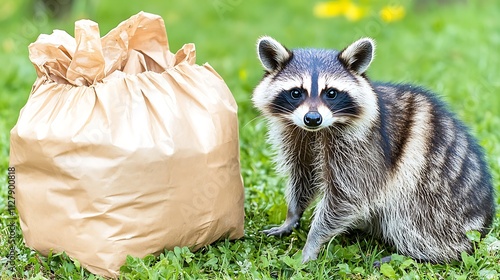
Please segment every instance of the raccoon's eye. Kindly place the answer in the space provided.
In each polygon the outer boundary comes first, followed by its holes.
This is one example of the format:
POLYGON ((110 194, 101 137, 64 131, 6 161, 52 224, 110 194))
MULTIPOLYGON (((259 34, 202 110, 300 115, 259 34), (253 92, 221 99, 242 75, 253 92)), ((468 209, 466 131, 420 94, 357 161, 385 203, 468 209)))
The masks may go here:
POLYGON ((301 98, 302 94, 302 91, 301 90, 297 88, 294 88, 289 91, 290 95, 292 98, 293 99, 297 99, 301 98))
POLYGON ((337 93, 338 93, 336 89, 330 88, 328 89, 327 89, 325 93, 326 97, 330 99, 334 99, 337 95, 337 93))

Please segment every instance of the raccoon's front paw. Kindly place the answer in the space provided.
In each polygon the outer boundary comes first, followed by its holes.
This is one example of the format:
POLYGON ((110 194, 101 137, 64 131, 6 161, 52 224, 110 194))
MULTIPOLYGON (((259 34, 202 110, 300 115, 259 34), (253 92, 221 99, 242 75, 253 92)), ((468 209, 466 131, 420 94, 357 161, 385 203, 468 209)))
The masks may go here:
POLYGON ((302 251, 302 263, 304 264, 310 261, 316 260, 319 254, 320 250, 320 243, 315 242, 311 241, 311 236, 310 238, 311 233, 309 233, 308 238, 304 247, 302 251))
POLYGON ((310 261, 313 261, 317 259, 318 255, 318 253, 309 251, 303 250, 302 257, 302 264, 304 264, 310 261))
POLYGON ((293 230, 293 225, 283 224, 282 226, 278 227, 274 227, 270 229, 260 231, 263 233, 267 235, 268 236, 276 236, 278 237, 287 236, 291 234, 293 230))

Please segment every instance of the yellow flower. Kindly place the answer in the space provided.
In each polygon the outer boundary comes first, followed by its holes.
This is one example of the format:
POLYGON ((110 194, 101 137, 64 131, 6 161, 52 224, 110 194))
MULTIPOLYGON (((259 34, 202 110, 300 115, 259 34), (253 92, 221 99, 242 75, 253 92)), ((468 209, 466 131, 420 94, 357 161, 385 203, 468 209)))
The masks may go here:
POLYGON ((383 21, 388 22, 392 22, 400 20, 404 17, 406 12, 404 7, 399 5, 390 5, 382 8, 380 12, 380 16, 383 21))
POLYGON ((363 18, 366 14, 366 10, 363 8, 359 6, 352 3, 348 6, 344 13, 344 15, 348 20, 353 21, 357 21, 363 18))
POLYGON ((321 18, 334 17, 342 15, 344 10, 343 3, 347 1, 331 1, 329 2, 320 2, 315 5, 314 8, 313 12, 316 17, 321 18))
POLYGON ((349 0, 337 0, 339 1, 320 2, 315 5, 313 12, 316 17, 320 18, 324 18, 341 16, 345 16, 348 20, 355 21, 359 20, 364 17, 366 13, 365 9, 357 5, 349 0))

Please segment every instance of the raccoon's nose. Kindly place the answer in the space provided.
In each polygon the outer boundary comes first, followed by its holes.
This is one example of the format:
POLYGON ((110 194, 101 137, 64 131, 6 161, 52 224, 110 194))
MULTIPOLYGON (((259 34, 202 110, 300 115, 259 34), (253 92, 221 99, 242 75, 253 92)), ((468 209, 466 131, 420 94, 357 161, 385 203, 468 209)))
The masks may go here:
POLYGON ((306 113, 304 117, 304 123, 309 127, 315 127, 319 126, 322 122, 322 117, 320 113, 315 111, 311 111, 307 113, 306 113))

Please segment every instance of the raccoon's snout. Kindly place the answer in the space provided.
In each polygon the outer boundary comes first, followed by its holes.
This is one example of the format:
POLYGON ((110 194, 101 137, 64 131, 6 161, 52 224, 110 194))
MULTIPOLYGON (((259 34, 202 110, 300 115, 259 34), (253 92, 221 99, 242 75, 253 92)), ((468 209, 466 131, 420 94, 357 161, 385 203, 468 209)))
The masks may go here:
POLYGON ((306 113, 304 117, 304 122, 307 127, 313 128, 317 128, 322 122, 322 117, 320 113, 316 111, 309 111, 311 112, 306 113))

